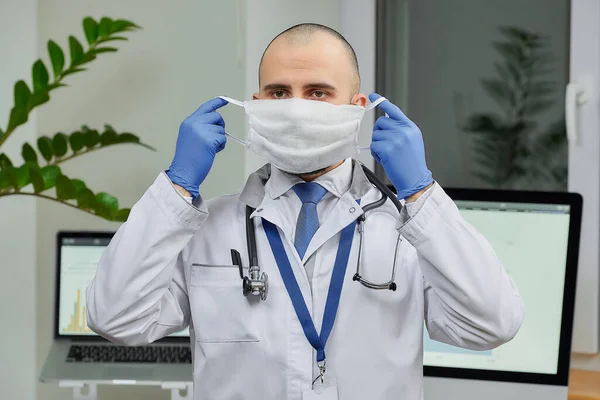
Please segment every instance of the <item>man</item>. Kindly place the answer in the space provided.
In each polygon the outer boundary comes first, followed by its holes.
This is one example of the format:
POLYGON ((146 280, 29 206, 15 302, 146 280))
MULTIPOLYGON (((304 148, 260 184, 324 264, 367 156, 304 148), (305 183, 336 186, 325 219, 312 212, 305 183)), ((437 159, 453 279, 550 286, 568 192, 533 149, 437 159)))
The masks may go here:
POLYGON ((348 126, 343 119, 367 105, 367 97, 360 93, 356 54, 342 36, 325 26, 304 23, 279 34, 266 49, 259 69, 260 90, 245 108, 251 119, 251 148, 273 162, 250 176, 242 192, 205 201, 197 190, 209 171, 216 154, 226 146, 224 122, 216 110, 228 102, 219 98, 208 101, 181 124, 173 163, 139 200, 105 252, 87 292, 88 322, 93 331, 115 342, 131 345, 145 344, 190 326, 193 354, 195 399, 302 399, 324 391, 322 399, 422 399, 423 320, 432 339, 473 350, 491 349, 512 339, 521 325, 524 313, 520 295, 486 240, 462 219, 455 205, 427 170, 421 132, 395 105, 386 100, 378 105, 387 115, 376 122, 370 151, 382 165, 405 205, 400 214, 390 201, 367 213, 359 272, 368 281, 387 282, 396 258, 395 291, 370 289, 352 280, 359 256, 359 234, 353 225, 365 206, 381 198, 381 193, 369 182, 359 164, 340 150, 334 163, 321 165, 333 156, 321 142, 348 126), (247 205, 254 209, 250 223, 255 227, 259 267, 269 275, 268 297, 244 296, 237 266, 232 261, 231 248, 240 251, 244 268, 248 266, 246 238, 247 205), (269 141, 265 133, 293 120, 295 125, 269 141), (319 123, 324 135, 309 135, 310 123, 319 123), (295 145, 284 144, 291 136, 295 145), (326 122, 343 115, 338 122, 326 122))

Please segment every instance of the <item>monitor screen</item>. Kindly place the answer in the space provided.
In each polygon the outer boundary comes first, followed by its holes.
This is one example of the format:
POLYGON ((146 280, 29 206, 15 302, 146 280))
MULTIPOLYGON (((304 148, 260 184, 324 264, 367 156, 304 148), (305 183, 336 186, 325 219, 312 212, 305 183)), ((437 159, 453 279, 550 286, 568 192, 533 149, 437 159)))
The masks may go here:
MULTIPOLYGON (((94 277, 97 265, 103 252, 111 239, 107 237, 62 237, 60 245, 61 254, 58 320, 58 334, 73 336, 98 336, 86 326, 86 289, 88 284, 94 277)), ((189 336, 189 329, 185 330, 169 336, 189 336)))
POLYGON ((465 220, 470 223, 490 242, 509 275, 514 281, 519 289, 525 306, 526 314, 522 327, 512 341, 490 351, 470 351, 433 341, 424 333, 424 366, 548 374, 557 374, 566 268, 571 206, 559 204, 508 203, 485 201, 465 201, 455 200, 465 220))

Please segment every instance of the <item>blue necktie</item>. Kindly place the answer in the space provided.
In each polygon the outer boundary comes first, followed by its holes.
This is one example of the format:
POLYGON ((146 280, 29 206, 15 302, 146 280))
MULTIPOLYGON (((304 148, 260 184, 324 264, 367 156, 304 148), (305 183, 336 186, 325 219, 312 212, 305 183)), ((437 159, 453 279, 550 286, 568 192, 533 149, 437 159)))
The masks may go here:
POLYGON ((299 215, 296 227, 295 239, 294 244, 300 257, 303 258, 311 240, 319 227, 319 223, 317 211, 317 204, 324 196, 328 191, 318 184, 313 182, 296 184, 293 189, 303 203, 299 215))

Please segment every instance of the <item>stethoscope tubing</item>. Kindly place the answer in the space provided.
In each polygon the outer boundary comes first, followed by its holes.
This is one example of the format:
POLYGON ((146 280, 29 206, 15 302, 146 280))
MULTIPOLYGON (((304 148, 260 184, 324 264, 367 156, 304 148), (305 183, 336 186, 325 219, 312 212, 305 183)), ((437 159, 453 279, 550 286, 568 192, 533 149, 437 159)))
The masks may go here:
MULTIPOLYGON (((392 191, 368 168, 364 164, 359 163, 367 178, 382 194, 381 198, 376 201, 363 206, 363 214, 358 218, 357 223, 360 236, 359 249, 359 254, 357 264, 357 271, 353 278, 366 287, 373 289, 385 289, 396 290, 396 285, 394 281, 396 270, 397 252, 399 244, 401 240, 400 235, 397 240, 391 281, 384 284, 375 284, 361 277, 358 270, 360 265, 363 244, 364 228, 363 224, 366 220, 366 213, 375 209, 381 206, 389 199, 390 199, 400 214, 403 206, 392 191)), ((257 268, 260 274, 260 268, 258 264, 258 258, 256 240, 255 224, 251 217, 255 209, 250 206, 246 206, 246 236, 248 251, 248 255, 250 266, 257 268)))

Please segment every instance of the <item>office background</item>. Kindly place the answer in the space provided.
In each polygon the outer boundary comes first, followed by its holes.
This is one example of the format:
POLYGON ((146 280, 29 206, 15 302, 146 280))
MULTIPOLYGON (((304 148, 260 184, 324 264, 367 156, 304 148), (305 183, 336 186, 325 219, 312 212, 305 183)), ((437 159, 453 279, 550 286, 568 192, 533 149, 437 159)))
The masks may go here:
MULTIPOLYGON (((0 65, 0 110, 3 125, 12 103, 12 86, 17 79, 26 78, 29 82, 31 63, 40 56, 46 59, 46 41, 51 38, 64 46, 69 33, 82 38, 81 20, 86 16, 130 19, 143 27, 142 31, 131 33, 127 42, 118 42, 119 52, 100 57, 86 73, 75 75, 68 79, 70 87, 55 91, 50 102, 40 109, 5 146, 9 156, 19 159, 23 140, 33 142, 39 136, 77 129, 83 123, 99 127, 108 122, 120 131, 131 131, 156 148, 156 153, 133 146, 120 146, 99 151, 63 165, 65 173, 84 177, 90 187, 116 195, 125 207, 133 204, 171 160, 179 125, 183 119, 208 98, 218 95, 247 99, 257 86, 257 65, 265 46, 277 33, 296 23, 309 21, 325 24, 342 31, 357 48, 361 62, 369 51, 368 40, 374 38, 374 31, 347 24, 348 9, 361 2, 349 0, 269 0, 251 1, 207 1, 107 0, 100 2, 69 0, 0 0, 0 65)), ((0 290, 5 300, 0 306, 3 327, 0 345, 0 398, 45 399, 70 398, 69 390, 35 382, 51 342, 55 262, 54 233, 61 229, 116 229, 118 224, 110 223, 47 201, 14 196, 0 201, 1 253, 3 273, 0 290)), ((435 60, 450 53, 459 61, 445 71, 445 85, 449 85, 449 77, 460 76, 452 85, 476 92, 477 79, 467 80, 469 73, 463 73, 468 62, 480 62, 477 74, 490 74, 491 65, 477 58, 468 58, 472 52, 491 53, 490 48, 465 48, 458 42, 445 43, 434 52, 440 32, 415 30, 420 35, 412 63, 422 66, 409 84, 414 93, 421 87, 420 99, 435 99, 439 92, 449 94, 454 87, 427 85, 436 74, 435 60)), ((460 163, 460 143, 448 153, 445 133, 446 119, 457 137, 454 115, 440 103, 418 102, 409 110, 424 132, 432 169, 442 170, 448 156, 453 164, 439 180, 452 185, 471 178, 460 163), (423 104, 436 109, 435 118, 428 118, 428 110, 423 104)), ((504 1, 507 22, 520 23, 518 9, 526 15, 527 26, 551 35, 562 58, 562 66, 555 70, 557 81, 564 86, 567 78, 568 25, 562 13, 568 12, 568 2, 556 0, 516 1, 504 1)), ((261 162, 247 155, 242 147, 230 142, 226 150, 220 154, 203 188, 203 195, 209 197, 238 190, 247 175, 261 162)), ((157 388, 129 387, 100 387, 100 398, 124 399, 133 398, 167 399, 168 393, 157 388)), ((228 131, 238 135, 245 130, 244 114, 238 107, 222 109, 228 131)), ((574 366, 600 370, 600 356, 582 355, 574 357, 574 366)), ((371 91, 375 88, 374 66, 366 61, 362 66, 364 91, 371 91)), ((446 0, 420 1, 420 18, 427 18, 430 10, 444 6, 446 0)), ((480 43, 489 42, 496 33, 491 29, 481 34, 480 43)), ((438 19, 437 27, 444 30, 448 19, 438 19)), ((477 10, 482 16, 491 17, 484 7, 477 10)), ((562 105, 559 101, 552 112, 559 112, 562 105)))

